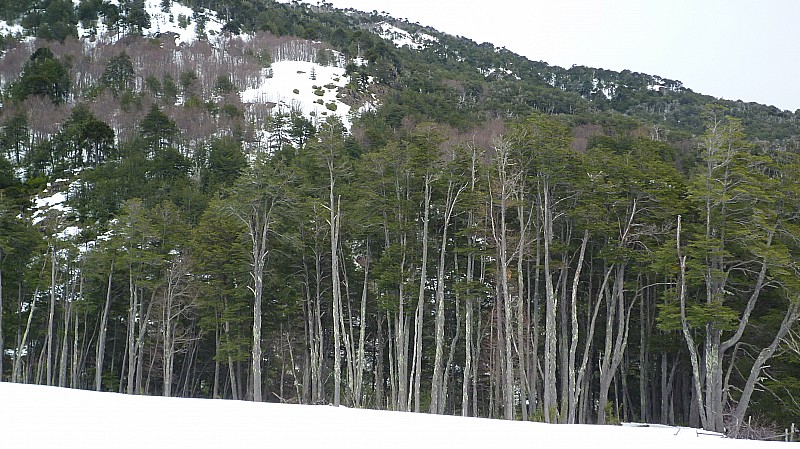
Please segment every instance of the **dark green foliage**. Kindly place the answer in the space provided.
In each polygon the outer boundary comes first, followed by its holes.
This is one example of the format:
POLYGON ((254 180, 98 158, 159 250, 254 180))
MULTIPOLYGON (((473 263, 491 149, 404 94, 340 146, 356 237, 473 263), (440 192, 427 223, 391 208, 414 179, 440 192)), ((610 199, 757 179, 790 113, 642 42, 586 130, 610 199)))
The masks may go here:
POLYGON ((68 73, 62 62, 55 58, 51 50, 45 46, 36 50, 25 65, 18 81, 13 84, 11 90, 13 99, 21 101, 32 95, 39 95, 46 96, 56 103, 61 103, 66 100, 70 87, 70 81, 68 73))
POLYGON ((23 150, 29 146, 30 140, 30 132, 28 126, 27 114, 23 111, 19 110, 12 115, 4 122, 0 136, 0 145, 17 166, 21 162, 20 157, 23 150))
POLYGON ((134 70, 132 62, 129 56, 124 51, 119 54, 109 59, 104 72, 101 78, 102 85, 111 89, 115 96, 121 91, 129 89, 134 78, 134 70))
POLYGON ((109 125, 99 119, 82 103, 73 108, 70 118, 63 124, 61 132, 54 138, 54 144, 60 161, 69 164, 70 168, 96 165, 115 156, 113 152, 114 146, 114 132, 109 125))
POLYGON ((56 40, 62 42, 69 37, 77 37, 77 18, 72 0, 45 0, 35 7, 29 7, 23 10, 25 13, 22 18, 21 22, 23 27, 32 31, 37 37, 48 40, 56 40))
POLYGON ((2 155, 0 155, 0 192, 4 191, 10 187, 15 186, 18 182, 14 173, 13 167, 11 163, 2 155))
POLYGON ((144 29, 149 28, 151 24, 151 19, 145 8, 145 4, 144 0, 127 0, 121 3, 121 20, 123 24, 127 29, 129 34, 136 34, 141 35, 144 29))
POLYGON ((223 187, 231 187, 247 165, 247 161, 241 147, 241 142, 229 137, 223 137, 212 141, 208 159, 207 175, 204 183, 204 187, 207 192, 213 192, 223 187))
POLYGON ((99 18, 103 11, 103 0, 80 0, 77 10, 77 18, 81 23, 84 28, 90 28, 99 18))
POLYGON ((223 75, 219 75, 215 83, 215 92, 222 94, 227 94, 231 93, 235 91, 235 87, 229 76, 223 75))
POLYGON ((143 119, 139 126, 140 131, 145 143, 151 152, 156 152, 161 149, 169 147, 173 145, 178 137, 178 130, 176 124, 154 104, 148 113, 143 119))

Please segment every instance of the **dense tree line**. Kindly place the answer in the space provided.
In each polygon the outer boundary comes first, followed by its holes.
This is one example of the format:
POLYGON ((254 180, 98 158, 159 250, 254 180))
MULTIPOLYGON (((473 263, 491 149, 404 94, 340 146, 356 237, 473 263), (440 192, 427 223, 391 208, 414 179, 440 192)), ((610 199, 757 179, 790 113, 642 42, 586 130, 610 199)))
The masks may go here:
POLYGON ((213 170, 205 184, 191 181, 187 169, 159 160, 170 157, 169 119, 154 109, 141 124, 142 155, 117 156, 120 164, 132 159, 145 173, 140 182, 169 194, 138 199, 134 187, 99 237, 57 238, 57 213, 36 224, 4 213, 3 271, 5 379, 134 393, 318 403, 558 422, 606 422, 620 419, 700 425, 710 429, 739 432, 762 383, 764 370, 797 322, 796 154, 777 150, 754 153, 748 148, 738 120, 710 111, 707 132, 697 140, 697 164, 684 174, 674 168, 668 143, 642 138, 596 138, 584 153, 572 151, 570 129, 561 118, 540 115, 510 124, 488 142, 468 141, 441 125, 419 124, 374 151, 348 151, 347 136, 335 120, 326 124, 302 147, 287 146, 248 165, 236 142, 221 141, 212 148, 213 170), (192 206, 175 193, 186 183, 190 189, 215 191, 212 201, 192 206))
MULTIPOLYGON (((83 46, 75 38, 43 35, 55 41, 9 41, 0 64, 3 100, 0 160, 0 380, 129 393, 310 403, 567 423, 605 423, 627 420, 692 425, 746 436, 755 431, 750 416, 780 424, 797 412, 798 316, 798 169, 793 114, 724 101, 712 106, 677 82, 635 73, 551 68, 494 48, 442 35, 426 50, 397 49, 369 31, 369 25, 389 18, 376 14, 340 14, 324 4, 314 7, 241 1, 197 2, 225 14, 228 32, 259 31, 247 40, 229 36, 221 48, 202 40, 186 46, 137 36, 146 21, 136 1, 120 5, 125 37, 83 46), (332 60, 332 48, 367 64, 347 64, 349 101, 356 103, 369 91, 381 93, 381 108, 363 114, 348 131, 335 119, 313 123, 297 113, 276 114, 268 104, 243 104, 236 93, 256 85, 272 61, 288 58, 332 60), (56 208, 31 203, 58 192, 68 198, 56 208)), ((81 1, 80 20, 114 16, 106 3, 81 1)))

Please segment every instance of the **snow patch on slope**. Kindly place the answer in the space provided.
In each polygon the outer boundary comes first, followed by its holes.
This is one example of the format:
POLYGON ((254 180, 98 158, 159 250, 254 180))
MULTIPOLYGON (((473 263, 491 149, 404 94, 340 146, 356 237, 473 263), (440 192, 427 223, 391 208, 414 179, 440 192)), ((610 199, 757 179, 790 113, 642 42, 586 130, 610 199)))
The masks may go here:
POLYGON ((6 36, 10 35, 15 36, 19 35, 20 36, 24 34, 24 28, 19 24, 10 24, 4 20, 0 20, 0 35, 6 36))
MULTIPOLYGON (((197 13, 191 8, 173 1, 167 8, 163 8, 160 0, 145 0, 145 10, 150 17, 150 27, 142 30, 145 35, 155 36, 171 34, 175 36, 175 44, 189 43, 205 37, 210 40, 222 35, 223 22, 217 16, 216 12, 203 8, 198 8, 197 13)), ((110 30, 100 19, 92 28, 85 28, 78 22, 78 35, 82 37, 97 37, 107 41, 114 41, 124 35, 120 32, 110 30)), ((81 0, 73 0, 74 6, 78 6, 81 0)), ((119 5, 119 0, 110 0, 112 4, 119 5)))
POLYGON ((270 68, 263 71, 261 85, 241 92, 241 98, 244 103, 274 103, 278 113, 300 112, 316 125, 324 121, 327 116, 336 115, 340 117, 345 127, 349 128, 351 123, 349 115, 351 107, 337 98, 338 89, 342 88, 348 83, 348 78, 345 74, 345 69, 339 67, 323 66, 312 62, 300 61, 282 61, 272 63, 270 68))
POLYGON ((202 38, 204 34, 210 38, 222 34, 223 22, 217 18, 217 13, 201 7, 200 13, 195 13, 191 8, 172 1, 169 8, 165 11, 161 9, 161 0, 145 0, 146 10, 151 17, 151 26, 144 32, 154 35, 172 33, 176 34, 176 43, 187 43, 202 38))
POLYGON ((433 43, 438 42, 436 38, 425 33, 416 32, 412 34, 387 22, 380 22, 374 26, 373 31, 384 39, 391 41, 398 47, 406 46, 415 50, 421 50, 433 43))
POLYGON ((44 226, 51 230, 58 239, 63 241, 70 240, 79 235, 81 231, 78 221, 77 213, 67 202, 71 195, 78 191, 78 182, 71 182, 67 179, 59 179, 48 184, 46 189, 36 196, 33 201, 32 223, 40 226, 44 226))

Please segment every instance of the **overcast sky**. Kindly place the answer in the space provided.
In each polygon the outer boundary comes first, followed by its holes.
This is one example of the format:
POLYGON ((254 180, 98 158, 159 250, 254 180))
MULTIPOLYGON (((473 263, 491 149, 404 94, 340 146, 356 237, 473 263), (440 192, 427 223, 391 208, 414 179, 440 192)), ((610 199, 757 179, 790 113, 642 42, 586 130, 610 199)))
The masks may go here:
POLYGON ((697 92, 733 100, 753 101, 796 111, 800 106, 800 0, 501 0, 481 1, 459 0, 325 0, 339 8, 353 8, 365 11, 384 11, 395 17, 426 25, 447 33, 467 37, 479 43, 490 42, 535 60, 541 60, 553 65, 569 67, 575 64, 620 71, 625 69, 682 81, 685 86, 697 92))

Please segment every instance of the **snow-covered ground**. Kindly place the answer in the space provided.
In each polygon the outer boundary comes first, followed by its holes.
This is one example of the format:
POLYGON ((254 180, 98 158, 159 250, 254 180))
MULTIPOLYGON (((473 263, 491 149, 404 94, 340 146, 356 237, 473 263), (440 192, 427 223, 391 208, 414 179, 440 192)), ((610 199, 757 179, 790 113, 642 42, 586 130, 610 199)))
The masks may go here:
POLYGON ((38 224, 46 219, 56 220, 54 231, 58 232, 58 236, 63 240, 75 235, 81 231, 76 225, 77 221, 74 209, 67 205, 68 198, 77 191, 78 187, 77 182, 71 182, 67 179, 59 179, 54 182, 49 183, 46 189, 34 197, 32 220, 33 224, 38 224))
POLYGON ((660 426, 617 426, 557 425, 407 413, 350 409, 342 407, 275 404, 219 400, 163 398, 103 393, 0 382, 0 447, 49 448, 194 448, 457 448, 583 448, 648 449, 669 448, 692 449, 776 447, 779 443, 733 440, 691 429, 660 426))
MULTIPOLYGON (((201 31, 210 40, 221 35, 223 23, 213 11, 203 8, 198 9, 199 13, 195 13, 191 8, 175 2, 171 2, 168 8, 163 8, 161 0, 145 0, 145 10, 150 17, 150 27, 143 30, 144 35, 174 34, 176 40, 176 44, 187 43, 197 40, 200 36, 197 31, 201 31), (198 29, 198 22, 203 23, 198 29)), ((97 34, 107 40, 115 40, 123 35, 116 32, 110 34, 108 29, 101 19, 96 25, 97 34)), ((78 36, 87 37, 93 34, 91 30, 85 29, 80 22, 78 28, 78 36)), ((109 0, 109 3, 119 6, 119 0, 109 0)), ((72 0, 76 8, 79 4, 80 0, 72 0)))
POLYGON ((349 117, 350 107, 337 99, 338 89, 346 85, 350 79, 345 74, 345 68, 325 66, 310 62, 302 61, 279 61, 271 64, 271 77, 264 76, 262 84, 256 88, 249 89, 241 93, 242 101, 246 103, 275 103, 278 112, 288 113, 294 110, 300 111, 314 123, 323 122, 326 116, 333 115, 338 115, 346 127, 350 128, 350 121, 349 117))
POLYGON ((200 14, 196 15, 191 8, 172 1, 166 12, 161 6, 161 0, 145 0, 145 9, 151 17, 151 27, 145 30, 146 34, 172 33, 176 34, 176 43, 187 43, 198 39, 198 21, 202 21, 201 30, 209 37, 221 35, 223 24, 215 12, 202 8, 200 14))
POLYGON ((436 42, 436 38, 425 33, 418 33, 412 34, 387 22, 380 22, 374 27, 373 31, 383 38, 391 41, 398 47, 406 46, 412 49, 419 50, 423 49, 430 44, 436 42))

